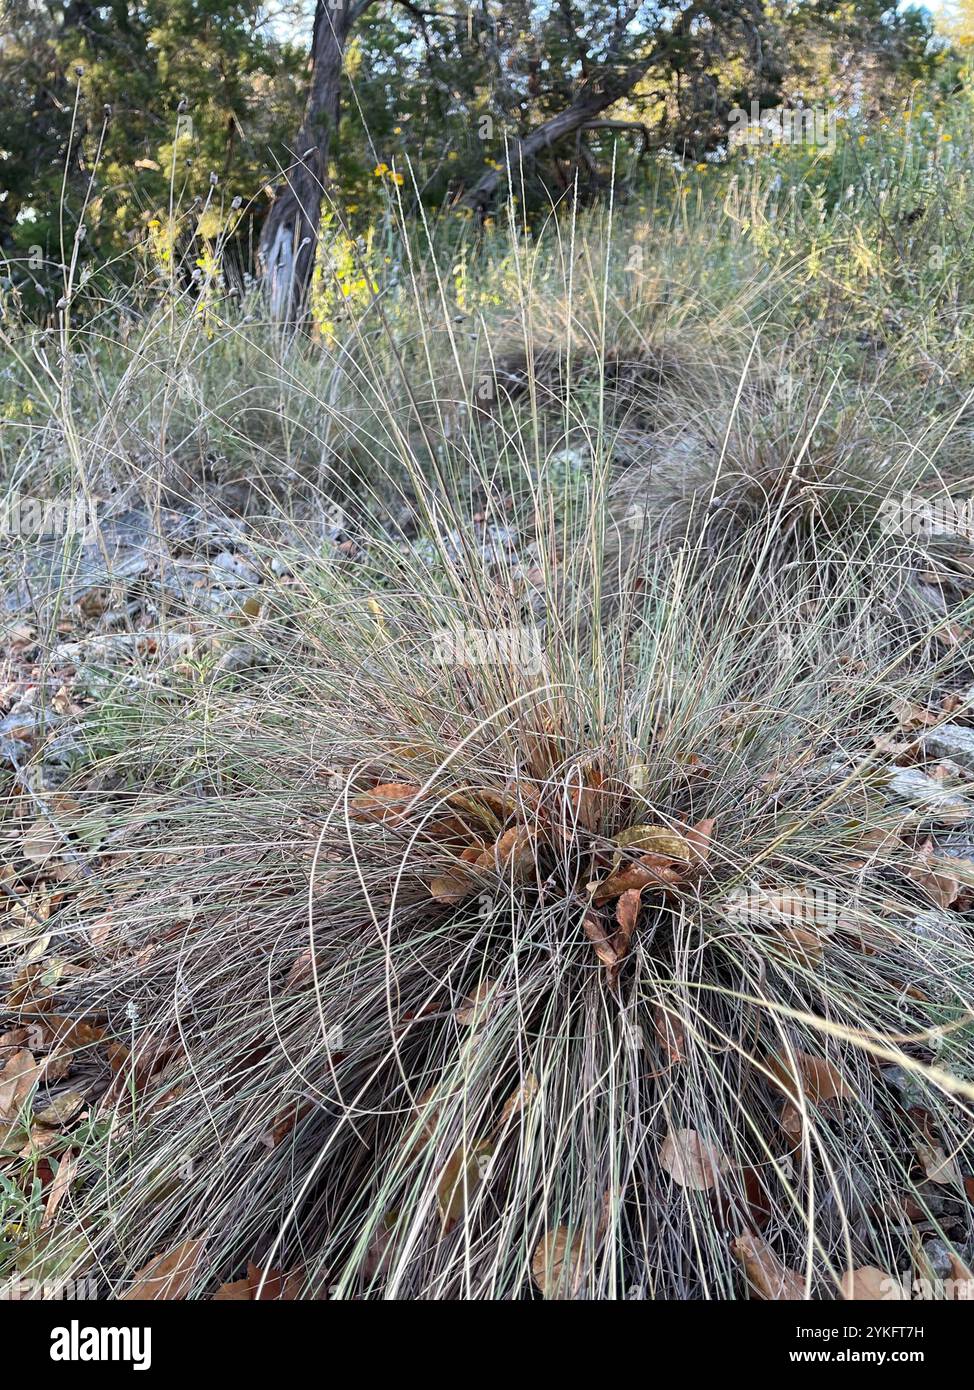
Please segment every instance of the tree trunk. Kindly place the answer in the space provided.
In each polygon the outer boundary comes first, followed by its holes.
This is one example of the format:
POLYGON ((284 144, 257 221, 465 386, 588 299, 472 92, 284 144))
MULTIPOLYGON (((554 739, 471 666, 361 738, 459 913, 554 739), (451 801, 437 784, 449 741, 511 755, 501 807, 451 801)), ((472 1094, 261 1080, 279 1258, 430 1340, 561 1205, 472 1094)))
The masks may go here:
MULTIPOLYGON (((608 73, 595 82, 585 85, 570 105, 545 121, 524 137, 510 141, 508 152, 511 173, 515 178, 520 165, 529 163, 537 153, 562 139, 579 131, 622 97, 629 93, 662 55, 660 50, 654 50, 648 57, 620 72, 608 73)), ((462 199, 464 204, 484 212, 490 206, 501 180, 507 176, 506 166, 499 169, 488 169, 462 199)))
POLYGON ((259 255, 272 318, 289 322, 301 318, 313 268, 330 141, 338 123, 345 46, 352 27, 374 0, 317 0, 311 50, 312 76, 302 124, 297 140, 295 164, 287 173, 287 185, 277 193, 261 232, 259 255))

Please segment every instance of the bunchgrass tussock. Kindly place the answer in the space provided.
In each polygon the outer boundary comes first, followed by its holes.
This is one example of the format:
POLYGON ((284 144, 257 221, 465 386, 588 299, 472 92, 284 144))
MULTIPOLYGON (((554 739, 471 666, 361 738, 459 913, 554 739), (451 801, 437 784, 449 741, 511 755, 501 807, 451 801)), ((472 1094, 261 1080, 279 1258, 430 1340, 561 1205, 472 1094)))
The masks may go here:
MULTIPOLYGON (((25 1279, 94 1277, 111 1297, 177 1280, 181 1296, 459 1299, 834 1298, 928 1274, 959 1279, 970 1266, 974 1005, 971 609, 971 537, 902 526, 918 494, 952 497, 964 486, 971 439, 962 359, 946 352, 966 314, 966 281, 929 314, 926 281, 903 283, 893 323, 887 242, 849 268, 849 219, 871 226, 873 186, 850 199, 805 176, 792 197, 762 168, 732 174, 705 206, 665 187, 648 215, 559 212, 533 241, 517 228, 404 227, 389 271, 361 263, 369 248, 328 228, 309 336, 271 327, 251 292, 143 286, 132 307, 107 297, 63 333, 60 376, 40 334, 6 328, 4 486, 82 485, 100 496, 97 542, 29 552, 11 575, 31 623, 14 643, 36 686, 63 680, 43 718, 80 721, 55 770, 12 721, 18 850, 33 875, 29 900, 9 884, 16 920, 5 1005, 18 1058, 6 1138, 21 1178, 8 1258, 25 1279), (91 1098, 83 1142, 12 1114, 67 1063, 88 1068, 91 1098), (32 1197, 40 1172, 59 1191, 56 1221, 32 1197)), ((908 203, 905 146, 878 150, 870 176, 908 203)), ((909 175, 951 205, 954 187, 941 167, 909 175)))
MULTIPOLYGON (((199 1293, 239 1278, 248 1265, 286 1271, 307 1296, 439 1298, 776 1296, 776 1278, 833 1298, 853 1270, 899 1271, 910 1258, 912 1212, 956 1252, 974 1077, 946 1060, 969 1026, 974 959, 963 917, 944 907, 925 846, 939 814, 896 801, 876 740, 895 731, 894 702, 927 700, 932 681, 888 645, 856 656, 844 616, 856 593, 822 594, 820 554, 797 561, 787 602, 769 585, 760 626, 741 599, 754 584, 749 542, 738 575, 715 590, 705 569, 664 553, 638 592, 605 626, 573 625, 557 602, 592 562, 582 549, 549 560, 553 593, 538 617, 531 587, 499 563, 427 537, 381 591, 345 564, 294 551, 286 578, 262 585, 261 612, 245 626, 255 671, 229 677, 213 659, 178 664, 170 687, 147 693, 138 722, 100 750, 116 827, 96 950, 79 930, 77 990, 120 1040, 110 1159, 86 1175, 62 1248, 81 1242, 117 1291, 164 1250, 206 1240, 192 1287, 199 1293)), ((879 589, 891 579, 876 556, 868 574, 879 589)), ((974 868, 958 861, 955 873, 974 890, 974 868)))

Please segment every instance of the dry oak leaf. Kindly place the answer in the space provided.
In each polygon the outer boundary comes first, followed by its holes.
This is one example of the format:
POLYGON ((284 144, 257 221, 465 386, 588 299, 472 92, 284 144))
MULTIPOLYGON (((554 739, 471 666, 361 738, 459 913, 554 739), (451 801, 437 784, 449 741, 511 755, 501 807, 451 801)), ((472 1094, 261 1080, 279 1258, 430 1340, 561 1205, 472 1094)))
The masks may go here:
POLYGON ((80 1155, 72 1157, 65 1153, 60 1160, 56 1172, 49 1188, 43 1216, 40 1225, 40 1230, 45 1230, 51 1223, 61 1202, 66 1195, 75 1176, 80 1163, 80 1155))
POLYGON ((959 1188, 963 1187, 963 1176, 955 1155, 948 1156, 940 1142, 932 1141, 928 1143, 918 1142, 916 1146, 917 1156, 927 1178, 938 1185, 959 1188))
POLYGON ((712 843, 713 832, 716 824, 715 818, 704 818, 685 831, 685 839, 691 851, 693 861, 699 864, 704 864, 708 862, 712 843))
POLYGON ((655 1005, 653 1013, 654 1030, 671 1064, 683 1063, 686 1056, 686 1041, 684 1024, 678 1014, 662 1005, 655 1005))
POLYGON ((682 883, 685 867, 676 867, 670 858, 652 853, 643 854, 635 863, 629 864, 612 873, 602 882, 589 885, 590 889, 594 889, 592 901, 595 906, 599 906, 631 889, 641 889, 651 886, 658 887, 671 887, 682 883))
POLYGON ((545 1233, 534 1252, 531 1268, 534 1281, 545 1298, 551 1300, 572 1298, 577 1294, 582 1274, 583 1237, 581 1231, 571 1238, 568 1226, 561 1225, 545 1233))
POLYGON ((527 1110, 534 1100, 539 1090, 539 1084, 534 1072, 529 1072, 520 1086, 507 1099, 504 1104, 499 1122, 498 1129, 503 1129, 515 1115, 527 1110))
POLYGON ((41 1068, 35 1061, 31 1052, 26 1049, 21 1049, 9 1057, 0 1075, 0 1143, 5 1142, 14 1130, 18 1129, 20 1115, 33 1087, 39 1078, 41 1068))
POLYGON ((412 805, 419 791, 418 787, 412 784, 400 783, 382 783, 367 792, 353 798, 350 805, 350 813, 353 819, 364 821, 377 821, 393 824, 401 823, 404 819, 404 814, 412 805))
POLYGON ((57 1128, 69 1124, 77 1115, 84 1103, 85 1095, 76 1091, 69 1091, 63 1093, 41 1112, 35 1114, 34 1119, 37 1124, 50 1128, 57 1128))
POLYGON ((758 1298, 768 1301, 804 1301, 806 1297, 806 1281, 798 1272, 784 1266, 763 1238, 752 1233, 745 1233, 736 1237, 731 1246, 732 1252, 743 1266, 750 1288, 758 1298))
POLYGON ((493 1153, 493 1146, 489 1140, 482 1140, 471 1146, 460 1144, 451 1156, 441 1174, 437 1187, 437 1194, 441 1220, 441 1232, 445 1235, 461 1220, 468 1208, 472 1206, 477 1192, 481 1186, 487 1166, 493 1153))
POLYGON ((119 1297, 121 1301, 150 1301, 165 1300, 169 1301, 185 1299, 192 1288, 197 1269, 206 1241, 206 1237, 186 1239, 166 1254, 155 1258, 142 1268, 135 1276, 131 1287, 119 1297))
POLYGON ((457 868, 433 878, 430 884, 430 893, 434 900, 445 905, 456 905, 476 891, 476 881, 467 873, 457 868))
POLYGON ((455 1012, 455 1019, 464 1026, 472 1026, 477 1017, 483 1019, 488 1011, 487 1006, 489 998, 495 987, 494 982, 484 979, 480 983, 475 991, 465 999, 463 1003, 455 1012))
POLYGON ((498 838, 496 842, 481 853, 475 863, 479 866, 500 872, 510 867, 516 878, 524 875, 534 864, 534 849, 532 832, 523 827, 513 827, 498 838))
POLYGON ((778 1085, 793 1102, 799 1105, 802 1098, 815 1105, 832 1100, 852 1097, 854 1093, 836 1066, 825 1059, 796 1051, 792 1057, 785 1054, 769 1056, 767 1065, 778 1085))
POLYGON ((623 962, 628 952, 640 905, 640 890, 634 888, 621 896, 616 911, 617 926, 613 929, 607 926, 597 914, 587 912, 583 920, 583 930, 595 947, 597 956, 606 969, 608 984, 615 985, 623 962))
POLYGON ((724 1157, 704 1142, 696 1131, 691 1129, 676 1129, 668 1133, 660 1149, 659 1162, 679 1186, 698 1191, 709 1190, 715 1186, 719 1173, 726 1163, 724 1157))
POLYGON ((628 828, 614 837, 611 842, 617 850, 613 867, 617 867, 623 860, 622 851, 627 850, 640 854, 652 853, 670 861, 689 863, 694 857, 694 850, 684 835, 665 826, 653 824, 639 824, 628 828))
POLYGON ((953 1301, 974 1301, 974 1274, 952 1249, 948 1254, 951 1267, 951 1282, 950 1295, 953 1301))
POLYGON ((893 701, 891 710, 901 729, 905 731, 911 731, 923 726, 930 727, 939 723, 941 717, 931 713, 912 701, 904 698, 898 698, 893 701))
POLYGON ((901 1300, 906 1297, 898 1281, 879 1267, 865 1266, 844 1272, 841 1283, 842 1298, 848 1301, 880 1301, 901 1300))

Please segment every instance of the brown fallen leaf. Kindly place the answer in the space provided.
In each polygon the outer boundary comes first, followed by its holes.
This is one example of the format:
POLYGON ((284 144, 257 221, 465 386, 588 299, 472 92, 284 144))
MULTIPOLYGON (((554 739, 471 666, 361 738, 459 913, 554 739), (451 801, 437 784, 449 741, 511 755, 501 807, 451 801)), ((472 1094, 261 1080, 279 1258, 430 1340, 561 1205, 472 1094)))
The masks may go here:
POLYGON ((851 1098, 854 1093, 836 1066, 827 1060, 796 1051, 793 1059, 784 1053, 768 1058, 767 1065, 773 1076, 787 1096, 795 1103, 800 1103, 801 1097, 813 1105, 832 1100, 851 1098))
POLYGON ((533 1072, 529 1072, 520 1086, 505 1101, 498 1126, 498 1130, 503 1130, 514 1116, 528 1110, 539 1090, 539 1084, 533 1072))
POLYGON ((712 843, 712 837, 716 822, 714 818, 706 818, 696 823, 685 832, 685 839, 691 851, 693 861, 698 864, 704 864, 708 862, 712 843))
POLYGON ((615 918, 618 925, 615 935, 616 948, 620 959, 627 954, 636 924, 641 904, 641 894, 639 889, 634 888, 625 891, 617 901, 615 909, 615 918))
POLYGON ((416 785, 404 783, 382 783, 367 792, 353 798, 350 805, 351 818, 362 821, 376 821, 393 824, 400 824, 405 818, 405 813, 411 806, 420 789, 416 785))
POLYGON ((71 1157, 66 1153, 59 1161, 57 1170, 49 1188, 43 1216, 40 1225, 40 1230, 45 1230, 52 1222, 59 1206, 68 1192, 76 1174, 80 1163, 80 1155, 71 1157))
POLYGON ((928 727, 936 725, 940 721, 940 717, 931 713, 908 699, 898 698, 892 703, 892 712, 900 727, 905 731, 911 731, 920 727, 928 727))
POLYGON ((848 1301, 884 1301, 901 1300, 906 1297, 898 1281, 879 1267, 865 1266, 844 1272, 841 1283, 842 1298, 848 1301))
POLYGON ((959 1189, 963 1186, 963 1178, 959 1164, 955 1155, 948 1156, 940 1142, 932 1140, 928 1142, 916 1142, 916 1152, 927 1179, 939 1185, 953 1187, 959 1189))
POLYGON ((458 1022, 465 1026, 472 1026, 477 1017, 484 1018, 487 1011, 484 1007, 495 987, 494 983, 486 979, 481 981, 476 990, 465 1000, 463 1005, 455 1011, 455 1016, 458 1022))
POLYGON ((662 1045, 671 1064, 681 1064, 686 1059, 686 1044, 684 1024, 678 1015, 664 1006, 656 1005, 653 1012, 654 1029, 659 1040, 662 1045))
POLYGON ((441 1219, 441 1234, 447 1235, 472 1205, 481 1184, 493 1151, 493 1146, 489 1140, 482 1140, 471 1146, 462 1144, 455 1150, 442 1172, 437 1187, 437 1195, 441 1219))
POLYGON ((535 855, 532 831, 524 827, 518 826, 512 828, 499 837, 496 842, 481 853, 476 861, 477 866, 493 870, 499 874, 509 869, 516 879, 527 875, 535 864, 535 855))
POLYGON ((85 1098, 82 1093, 75 1091, 69 1091, 63 1093, 42 1111, 35 1114, 34 1119, 38 1125, 50 1128, 57 1128, 69 1124, 76 1116, 84 1103, 85 1098))
POLYGON ((586 913, 583 919, 583 930, 595 947, 597 956, 606 969, 609 986, 616 984, 624 960, 628 953, 640 906, 640 889, 631 889, 621 896, 616 908, 616 925, 613 929, 594 913, 586 913))
POLYGON ((631 889, 641 889, 651 886, 658 887, 671 887, 679 885, 683 880, 686 866, 676 866, 670 858, 650 853, 641 856, 635 863, 629 864, 610 874, 603 882, 588 886, 593 889, 593 905, 599 906, 631 889))
POLYGON ((150 1301, 165 1300, 169 1301, 185 1299, 192 1288, 197 1269, 206 1241, 205 1237, 186 1239, 167 1253, 152 1260, 137 1273, 130 1288, 120 1296, 120 1301, 150 1301))
POLYGON ((21 1049, 9 1057, 0 1075, 0 1144, 6 1143, 12 1134, 20 1128, 22 1111, 35 1084, 39 1079, 40 1068, 29 1050, 21 1049))
POLYGON ((434 877, 430 883, 430 893, 434 900, 445 905, 455 905, 473 894, 477 888, 476 880, 458 868, 445 874, 434 877))
POLYGON ((974 1274, 953 1250, 948 1250, 948 1256, 951 1267, 951 1283, 950 1294, 952 1301, 974 1301, 974 1274))
POLYGON ((251 1301, 253 1297, 249 1279, 245 1277, 234 1282, 222 1284, 213 1295, 213 1301, 251 1301))
POLYGON ((538 1288, 545 1298, 551 1300, 574 1298, 578 1291, 582 1275, 583 1237, 581 1231, 572 1238, 568 1226, 560 1225, 544 1235, 535 1250, 532 1260, 532 1276, 538 1288))
POLYGON ((760 1299, 770 1301, 804 1301, 806 1296, 805 1278, 797 1272, 784 1266, 763 1237, 752 1233, 743 1233, 735 1238, 731 1246, 732 1252, 742 1265, 752 1292, 760 1299))
POLYGON ((707 1190, 715 1186, 718 1176, 726 1161, 716 1150, 706 1144, 694 1129, 675 1129, 667 1135, 660 1150, 659 1159, 661 1165, 679 1186, 698 1191, 707 1190))

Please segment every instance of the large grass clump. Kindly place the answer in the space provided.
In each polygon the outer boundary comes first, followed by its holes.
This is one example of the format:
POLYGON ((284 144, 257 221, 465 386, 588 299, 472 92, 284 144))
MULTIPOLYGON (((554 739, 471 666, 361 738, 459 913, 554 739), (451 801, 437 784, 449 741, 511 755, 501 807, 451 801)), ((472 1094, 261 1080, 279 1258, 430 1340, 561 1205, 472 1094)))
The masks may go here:
MULTIPOLYGON (((116 1296, 169 1251, 184 1253, 192 1297, 265 1292, 341 1298, 835 1298, 928 1272, 956 1276, 972 1262, 974 865, 967 769, 937 755, 939 725, 972 727, 971 542, 889 525, 903 494, 956 495, 970 475, 967 292, 953 272, 932 276, 925 217, 912 219, 917 274, 904 272, 905 234, 859 247, 851 228, 905 218, 914 194, 962 215, 953 180, 969 176, 907 112, 906 130, 877 127, 863 194, 843 193, 859 144, 843 144, 829 167, 707 169, 694 188, 663 172, 645 206, 581 220, 567 208, 532 242, 517 228, 405 236, 389 279, 362 301, 318 280, 315 338, 287 335, 257 320, 258 301, 209 283, 150 297, 120 325, 109 299, 63 341, 63 374, 44 370, 44 334, 10 333, 3 471, 8 491, 80 482, 104 502, 95 543, 59 554, 56 584, 34 554, 9 576, 39 633, 38 681, 68 681, 83 707, 77 754, 52 773, 42 751, 16 768, 11 787, 57 829, 67 805, 69 856, 44 949, 12 956, 6 1020, 42 1058, 72 1020, 92 1099, 54 1222, 33 1212, 11 1258, 26 1277, 92 1274, 116 1296), (121 522, 152 543, 131 562, 121 522)), ((42 1156, 16 1151, 26 1194, 42 1156)))

